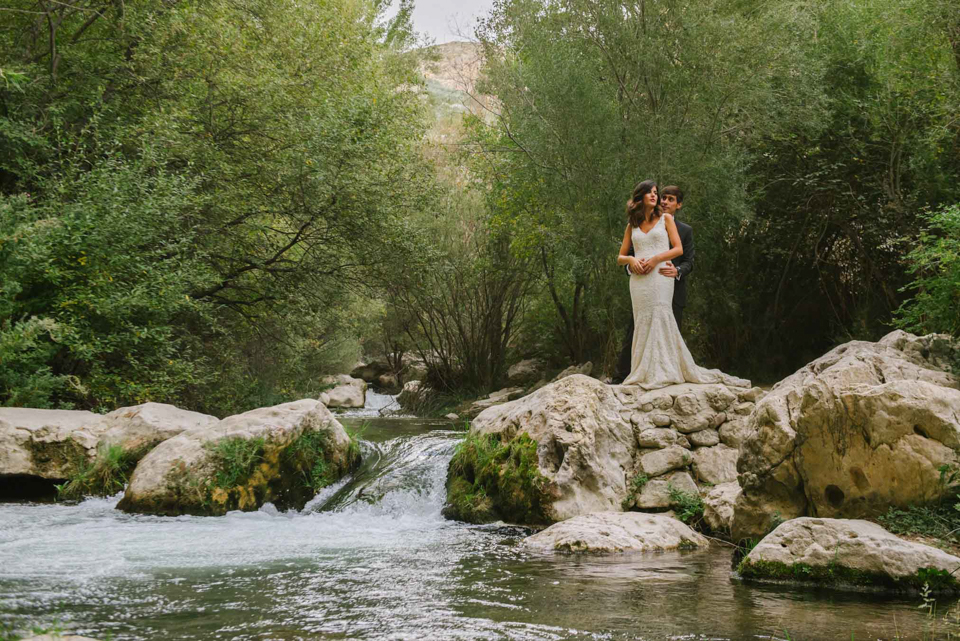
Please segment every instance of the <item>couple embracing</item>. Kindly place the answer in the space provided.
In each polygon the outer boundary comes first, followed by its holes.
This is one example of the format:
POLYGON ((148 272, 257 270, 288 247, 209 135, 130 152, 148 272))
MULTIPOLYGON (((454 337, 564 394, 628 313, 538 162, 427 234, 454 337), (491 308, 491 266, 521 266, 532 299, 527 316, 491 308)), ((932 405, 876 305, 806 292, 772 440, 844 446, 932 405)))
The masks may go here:
MULTIPOLYGON (((617 259, 618 264, 625 266, 630 276, 630 292, 633 310, 633 330, 629 340, 629 369, 622 384, 639 386, 645 389, 655 389, 686 382, 697 383, 723 383, 735 386, 750 386, 748 381, 697 366, 680 333, 680 324, 686 297, 684 278, 693 270, 693 240, 690 226, 674 221, 674 215, 683 205, 683 193, 676 187, 666 187, 661 195, 655 182, 649 179, 636 185, 626 207, 628 221, 617 259)), ((627 357, 623 354, 620 369, 625 369, 627 357)))

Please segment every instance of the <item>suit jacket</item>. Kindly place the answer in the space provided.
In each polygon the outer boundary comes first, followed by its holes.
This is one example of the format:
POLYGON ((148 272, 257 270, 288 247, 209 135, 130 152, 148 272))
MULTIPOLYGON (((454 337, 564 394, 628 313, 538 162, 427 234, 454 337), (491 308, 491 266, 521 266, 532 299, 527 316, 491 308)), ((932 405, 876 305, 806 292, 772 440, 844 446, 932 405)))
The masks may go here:
MULTIPOLYGON (((686 305, 687 295, 687 281, 694 268, 695 249, 692 228, 691 226, 674 218, 683 249, 683 254, 672 261, 679 274, 679 279, 675 285, 673 304, 681 308, 686 305)), ((626 273, 630 274, 629 267, 625 265, 626 273)), ((632 256, 634 251, 632 245, 629 252, 632 256)))

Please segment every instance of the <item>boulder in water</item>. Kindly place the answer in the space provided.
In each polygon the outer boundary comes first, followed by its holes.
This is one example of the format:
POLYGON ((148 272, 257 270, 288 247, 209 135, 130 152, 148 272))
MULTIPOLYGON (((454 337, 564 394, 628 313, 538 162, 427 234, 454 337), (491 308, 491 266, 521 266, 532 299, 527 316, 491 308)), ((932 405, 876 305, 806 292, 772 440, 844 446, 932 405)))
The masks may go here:
POLYGON ((337 375, 335 376, 326 376, 321 379, 321 384, 332 387, 324 391, 327 400, 325 406, 335 408, 364 408, 367 383, 363 380, 346 375, 337 375))
POLYGON ((708 540, 677 519, 661 514, 603 512, 578 516, 551 526, 523 540, 522 547, 543 552, 557 552, 603 554, 630 552, 656 552, 679 549, 691 549, 709 546, 708 540))
POLYGON ((708 425, 721 425, 726 415, 724 410, 737 400, 737 391, 718 384, 704 385, 684 384, 648 392, 632 386, 610 386, 588 376, 573 374, 520 399, 488 408, 475 418, 465 440, 452 459, 448 475, 448 504, 444 513, 451 518, 473 522, 485 522, 499 519, 520 523, 548 524, 593 512, 620 511, 627 497, 635 498, 637 481, 644 477, 648 481, 674 471, 687 472, 701 448, 694 447, 678 431, 656 425, 680 423, 694 415, 708 425))
POLYGON ((93 460, 102 434, 107 428, 102 416, 86 411, 29 409, 23 408, 0 408, 0 477, 12 477, 27 476, 52 481, 62 481, 73 475, 79 467, 93 460))
POLYGON ((359 449, 325 406, 316 400, 302 400, 229 417, 212 426, 188 430, 160 444, 144 457, 137 466, 118 508, 128 512, 169 515, 220 515, 232 510, 252 511, 271 501, 280 509, 299 509, 324 486, 335 481, 359 464, 359 449))
POLYGON ((803 516, 849 518, 874 517, 885 513, 892 506, 903 508, 936 500, 943 490, 940 468, 957 465, 960 445, 960 379, 950 372, 951 357, 960 351, 960 344, 948 336, 934 335, 919 337, 897 330, 876 343, 855 341, 839 346, 777 384, 757 405, 750 415, 748 433, 740 448, 738 470, 743 491, 737 502, 733 531, 734 538, 758 538, 770 530, 776 518, 787 519, 803 516))
POLYGON ((960 567, 960 558, 929 546, 900 539, 876 524, 869 521, 803 517, 784 522, 757 544, 741 562, 738 571, 745 580, 810 583, 822 585, 876 586, 897 589, 920 589, 926 584, 934 591, 960 591, 960 584, 954 576, 960 567))

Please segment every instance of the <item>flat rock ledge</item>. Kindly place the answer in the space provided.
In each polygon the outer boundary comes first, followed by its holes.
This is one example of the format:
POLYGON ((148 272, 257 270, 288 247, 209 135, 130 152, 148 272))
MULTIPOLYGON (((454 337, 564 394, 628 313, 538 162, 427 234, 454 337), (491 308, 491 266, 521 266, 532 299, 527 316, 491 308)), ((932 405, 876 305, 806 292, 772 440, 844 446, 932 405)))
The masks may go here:
POLYGON ((799 583, 840 587, 886 589, 898 591, 920 590, 926 583, 932 591, 958 593, 960 586, 956 578, 960 568, 960 559, 936 548, 900 539, 870 521, 803 517, 784 522, 762 540, 739 564, 738 573, 747 581, 799 583))
POLYGON ((281 509, 299 509, 323 487, 340 478, 359 464, 359 449, 322 402, 307 399, 252 411, 226 418, 211 427, 188 430, 158 445, 139 462, 117 508, 127 512, 164 515, 221 515, 231 510, 253 511, 270 501, 281 509))
POLYGON ((697 494, 717 485, 737 481, 738 444, 749 435, 748 417, 763 392, 758 388, 733 388, 720 384, 682 384, 648 392, 635 386, 612 386, 582 374, 571 374, 520 399, 487 408, 474 419, 465 440, 452 459, 447 478, 447 506, 444 512, 449 518, 477 523, 496 521, 547 525, 586 514, 634 509, 664 511, 673 508, 676 491, 697 494))
POLYGON ((605 512, 579 516, 551 526, 540 532, 524 539, 521 544, 524 548, 544 552, 603 554, 630 552, 656 552, 680 549, 693 549, 710 545, 707 539, 680 521, 662 514, 605 512))

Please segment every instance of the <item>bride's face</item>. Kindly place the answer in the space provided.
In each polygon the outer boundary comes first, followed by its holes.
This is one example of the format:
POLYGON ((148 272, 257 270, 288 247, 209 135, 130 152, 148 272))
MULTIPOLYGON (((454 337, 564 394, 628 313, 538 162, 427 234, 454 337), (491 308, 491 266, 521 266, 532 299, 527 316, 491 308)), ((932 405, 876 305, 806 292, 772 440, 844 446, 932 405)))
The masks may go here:
POLYGON ((658 191, 655 185, 650 192, 644 195, 643 200, 644 200, 644 204, 650 207, 655 207, 658 202, 658 191))

